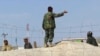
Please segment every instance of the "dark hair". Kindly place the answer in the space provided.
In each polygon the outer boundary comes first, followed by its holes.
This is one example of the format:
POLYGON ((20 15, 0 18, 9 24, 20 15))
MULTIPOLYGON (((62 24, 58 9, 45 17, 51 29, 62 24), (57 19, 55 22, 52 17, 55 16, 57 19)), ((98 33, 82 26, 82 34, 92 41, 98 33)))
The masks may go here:
POLYGON ((4 40, 4 42, 8 42, 8 40, 4 40))
POLYGON ((88 31, 87 34, 87 36, 92 36, 93 32, 92 34, 92 31, 88 31))
POLYGON ((24 40, 28 40, 28 38, 24 38, 24 40))
POLYGON ((52 12, 53 9, 50 5, 48 8, 48 12, 52 12))

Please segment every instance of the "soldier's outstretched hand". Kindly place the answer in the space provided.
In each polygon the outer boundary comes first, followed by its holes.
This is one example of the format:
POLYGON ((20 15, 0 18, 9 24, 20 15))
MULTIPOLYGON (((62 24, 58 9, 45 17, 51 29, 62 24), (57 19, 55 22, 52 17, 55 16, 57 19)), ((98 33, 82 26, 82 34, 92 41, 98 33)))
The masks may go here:
POLYGON ((69 13, 66 11, 66 10, 62 12, 64 13, 69 13))

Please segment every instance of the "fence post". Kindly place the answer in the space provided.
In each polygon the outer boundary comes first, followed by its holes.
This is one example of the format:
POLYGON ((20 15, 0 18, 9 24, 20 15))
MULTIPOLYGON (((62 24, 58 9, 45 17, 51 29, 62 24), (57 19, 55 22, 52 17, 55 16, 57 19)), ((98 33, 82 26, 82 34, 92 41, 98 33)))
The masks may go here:
POLYGON ((34 43, 34 48, 37 48, 37 44, 35 40, 34 43))

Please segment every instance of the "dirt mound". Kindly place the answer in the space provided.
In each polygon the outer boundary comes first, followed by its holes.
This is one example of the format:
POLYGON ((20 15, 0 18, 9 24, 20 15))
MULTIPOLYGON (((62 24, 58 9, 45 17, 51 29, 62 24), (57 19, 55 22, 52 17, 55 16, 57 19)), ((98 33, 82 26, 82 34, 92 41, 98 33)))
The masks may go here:
POLYGON ((75 42, 65 41, 61 41, 63 42, 58 43, 56 46, 47 48, 42 47, 42 48, 29 49, 17 50, 7 51, 3 52, 3 51, 0 52, 0 56, 100 56, 100 47, 96 47, 88 44, 87 43, 75 42))

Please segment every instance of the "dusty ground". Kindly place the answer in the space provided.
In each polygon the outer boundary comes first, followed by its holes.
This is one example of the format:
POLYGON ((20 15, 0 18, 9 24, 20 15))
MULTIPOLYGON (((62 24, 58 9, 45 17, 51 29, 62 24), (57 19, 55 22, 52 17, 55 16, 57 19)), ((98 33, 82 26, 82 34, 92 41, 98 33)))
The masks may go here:
POLYGON ((0 56, 100 56, 100 46, 98 47, 93 46, 85 43, 77 42, 76 42, 62 41, 62 42, 53 47, 45 48, 41 47, 43 48, 30 49, 24 50, 26 49, 18 50, 7 51, 3 52, 5 51, 0 51, 0 56))

